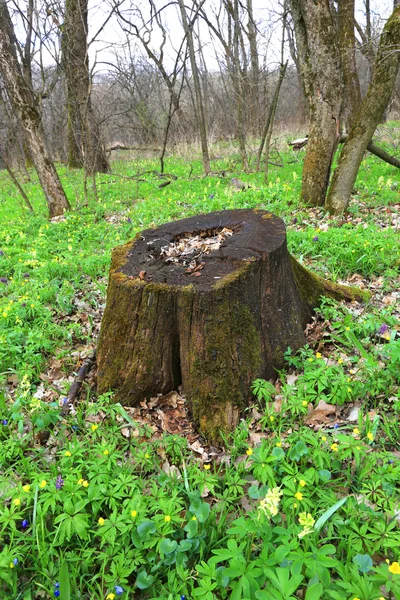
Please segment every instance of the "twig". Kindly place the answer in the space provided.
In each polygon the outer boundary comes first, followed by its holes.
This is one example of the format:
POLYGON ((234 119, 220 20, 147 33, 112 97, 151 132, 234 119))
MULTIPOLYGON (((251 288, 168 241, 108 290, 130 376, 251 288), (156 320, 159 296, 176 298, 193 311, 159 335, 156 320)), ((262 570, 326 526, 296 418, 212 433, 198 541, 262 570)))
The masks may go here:
POLYGON ((82 365, 78 371, 77 375, 69 390, 68 395, 61 411, 65 414, 69 412, 70 407, 74 405, 82 385, 82 384, 96 359, 96 349, 91 352, 83 362, 82 365))

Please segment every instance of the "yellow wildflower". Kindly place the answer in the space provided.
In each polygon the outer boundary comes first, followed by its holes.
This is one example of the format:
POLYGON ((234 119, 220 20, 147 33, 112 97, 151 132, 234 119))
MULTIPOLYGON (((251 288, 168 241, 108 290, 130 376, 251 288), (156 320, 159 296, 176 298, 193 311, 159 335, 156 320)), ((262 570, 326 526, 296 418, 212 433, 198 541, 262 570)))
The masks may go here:
POLYGON ((253 454, 253 450, 250 448, 249 447, 246 451, 246 453, 249 457, 250 456, 253 454))
POLYGON ((400 575, 400 566, 399 562, 393 562, 388 568, 389 572, 394 573, 392 574, 400 575))
POLYGON ((353 430, 353 434, 355 435, 359 435, 360 432, 358 428, 354 428, 353 430))
POLYGON ((338 445, 337 443, 333 443, 331 446, 331 450, 334 452, 338 452, 338 445))
POLYGON ((169 515, 165 515, 164 520, 166 522, 170 522, 171 520, 171 516, 169 515))
POLYGON ((197 521, 197 517, 194 515, 193 514, 192 519, 193 521, 197 521))
POLYGON ((374 439, 374 436, 372 432, 368 432, 367 434, 367 438, 371 441, 375 440, 374 439))
POLYGON ((79 479, 77 483, 79 484, 77 485, 82 485, 84 481, 84 479, 80 478, 82 479, 79 479))
POLYGON ((15 566, 16 565, 12 562, 10 562, 9 566, 12 570, 15 566))
POLYGON ((106 598, 106 600, 114 600, 116 597, 114 593, 109 593, 106 598))
POLYGON ((14 506, 20 506, 21 504, 21 500, 18 498, 14 499, 13 502, 14 506))
POLYGON ((97 424, 92 424, 91 427, 91 431, 93 432, 97 430, 98 426, 97 424))
POLYGON ((303 494, 301 492, 298 492, 295 494, 295 498, 300 501, 303 499, 303 494))
POLYGON ((131 511, 131 515, 134 519, 137 515, 137 511, 136 510, 133 510, 131 511))
POLYGON ((42 490, 43 489, 46 487, 47 483, 47 481, 43 479, 40 483, 39 486, 42 490))
POLYGON ((306 401, 302 401, 302 405, 303 407, 307 407, 308 406, 308 402, 306 401))
POLYGON ((282 447, 282 442, 277 442, 276 445, 276 447, 280 447, 278 448, 282 447))
POLYGON ((89 482, 86 480, 85 479, 82 483, 82 486, 86 488, 87 487, 89 486, 89 482))
POLYGON ((204 467, 205 470, 207 471, 211 469, 211 465, 209 464, 205 464, 204 467))
POLYGON ((321 438, 323 442, 327 441, 327 437, 326 436, 322 436, 321 438))
POLYGON ((27 493, 28 492, 30 491, 31 487, 29 484, 27 484, 22 487, 23 491, 27 493))
POLYGON ((269 418, 272 423, 275 419, 275 417, 274 416, 270 416, 269 418))
POLYGON ((269 488, 265 497, 259 501, 258 512, 258 518, 260 518, 262 512, 268 517, 275 516, 279 513, 278 508, 280 501, 281 497, 283 494, 279 487, 269 488))
POLYGON ((98 520, 98 524, 101 526, 103 526, 105 522, 105 519, 101 517, 98 520))
POLYGON ((316 353, 316 358, 318 359, 322 358, 322 354, 319 352, 316 353))
POLYGON ((145 459, 149 459, 150 457, 151 456, 147 453, 145 453, 145 459))
POLYGON ((103 452, 104 455, 108 455, 109 454, 109 450, 107 449, 106 448, 103 452))
POLYGON ((305 480, 301 480, 300 479, 299 484, 301 487, 305 487, 306 486, 306 482, 305 480))
POLYGON ((341 358, 339 358, 337 362, 339 363, 337 364, 343 364, 343 359, 341 358))
POLYGON ((69 457, 71 456, 71 452, 70 451, 66 451, 64 454, 64 456, 69 457))

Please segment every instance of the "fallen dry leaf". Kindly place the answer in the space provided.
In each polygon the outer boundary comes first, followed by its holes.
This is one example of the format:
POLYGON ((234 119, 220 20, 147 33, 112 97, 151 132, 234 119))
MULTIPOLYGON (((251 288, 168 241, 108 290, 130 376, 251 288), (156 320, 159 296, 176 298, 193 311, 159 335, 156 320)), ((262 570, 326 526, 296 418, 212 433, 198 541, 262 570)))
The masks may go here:
POLYGON ((320 424, 327 423, 331 422, 333 420, 329 417, 332 415, 336 415, 336 407, 332 405, 328 404, 324 401, 320 400, 317 406, 313 408, 312 404, 309 404, 308 409, 308 413, 304 420, 304 423, 312 427, 320 424))

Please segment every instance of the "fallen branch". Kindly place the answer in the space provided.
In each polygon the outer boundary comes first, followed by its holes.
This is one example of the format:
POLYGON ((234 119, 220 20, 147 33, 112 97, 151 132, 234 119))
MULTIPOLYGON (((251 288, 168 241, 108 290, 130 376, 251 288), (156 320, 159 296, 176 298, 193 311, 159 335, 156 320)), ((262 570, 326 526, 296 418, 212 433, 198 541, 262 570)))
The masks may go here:
MULTIPOLYGON (((367 146, 367 150, 382 160, 395 167, 400 169, 400 159, 399 159, 385 151, 385 150, 379 147, 371 141, 367 146)), ((299 150, 306 145, 308 141, 308 137, 304 137, 292 141, 287 144, 292 147, 293 150, 299 150)), ((345 143, 348 137, 348 134, 342 134, 339 139, 339 144, 345 143)))
POLYGON ((69 390, 66 400, 63 406, 62 411, 66 415, 70 409, 74 404, 78 395, 82 385, 96 358, 96 350, 93 350, 87 357, 83 362, 82 365, 78 371, 77 375, 69 390))
POLYGON ((139 151, 143 151, 160 152, 159 148, 144 147, 136 146, 128 146, 120 143, 116 143, 106 148, 106 152, 111 152, 117 150, 121 150, 126 151, 130 150, 139 151))

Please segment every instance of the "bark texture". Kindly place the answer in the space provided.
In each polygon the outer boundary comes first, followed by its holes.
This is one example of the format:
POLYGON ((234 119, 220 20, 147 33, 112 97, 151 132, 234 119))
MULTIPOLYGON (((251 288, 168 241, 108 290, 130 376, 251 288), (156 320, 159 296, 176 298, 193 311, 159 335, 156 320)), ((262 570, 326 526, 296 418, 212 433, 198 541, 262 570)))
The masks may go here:
POLYGON ((89 175, 99 172, 108 172, 107 158, 100 134, 97 122, 93 113, 90 94, 91 82, 88 59, 88 48, 87 44, 88 28, 88 0, 65 0, 65 18, 62 33, 62 47, 63 57, 62 62, 65 76, 67 103, 68 150, 68 159, 70 167, 84 166, 89 175))
POLYGON ((338 40, 342 59, 344 86, 344 100, 342 114, 342 118, 346 126, 348 131, 354 122, 361 103, 361 92, 356 63, 355 52, 356 43, 355 32, 355 0, 339 0, 338 5, 338 40))
POLYGON ((24 77, 17 58, 16 44, 18 43, 15 37, 12 23, 5 0, 0 0, 0 71, 11 105, 24 133, 27 144, 46 198, 50 217, 61 215, 70 208, 68 201, 66 197, 46 144, 41 118, 34 93, 24 77))
POLYGON ((302 191, 302 198, 306 203, 316 206, 324 204, 329 179, 332 160, 336 148, 339 131, 339 122, 342 105, 343 85, 341 58, 337 38, 335 19, 331 12, 329 0, 290 0, 291 9, 305 93, 309 104, 310 114, 309 141, 303 168, 302 191))
POLYGON ((146 397, 167 393, 182 384, 191 406, 194 419, 203 434, 215 441, 221 432, 232 431, 249 399, 250 384, 257 377, 271 378, 284 363, 283 355, 289 346, 294 350, 305 344, 304 329, 320 296, 338 294, 354 298, 356 294, 332 284, 328 286, 297 263, 293 270, 291 258, 287 250, 284 222, 267 211, 244 210, 222 211, 182 220, 142 232, 137 238, 113 252, 106 307, 102 323, 98 347, 98 391, 116 390, 115 399, 129 405, 136 405, 146 397), (190 274, 183 265, 167 262, 160 256, 161 247, 186 235, 204 233, 213 234, 228 226, 234 233, 220 248, 202 257, 203 269, 190 274))
POLYGON ((377 126, 391 97, 399 68, 400 50, 400 7, 395 9, 385 26, 381 37, 376 60, 372 82, 364 99, 357 117, 350 131, 341 153, 338 166, 334 174, 331 187, 327 198, 326 207, 333 214, 339 214, 347 209, 362 159, 377 126))

